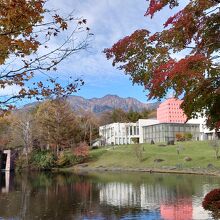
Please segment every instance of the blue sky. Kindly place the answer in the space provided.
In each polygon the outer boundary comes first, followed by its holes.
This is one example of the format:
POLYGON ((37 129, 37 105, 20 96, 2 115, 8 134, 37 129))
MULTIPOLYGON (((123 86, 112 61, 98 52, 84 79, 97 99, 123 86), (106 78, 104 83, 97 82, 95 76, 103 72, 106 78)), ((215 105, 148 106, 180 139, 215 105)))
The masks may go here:
MULTIPOLYGON (((147 102, 147 91, 143 91, 143 87, 139 86, 133 86, 128 76, 111 65, 111 61, 108 61, 102 51, 106 48, 110 47, 120 39, 134 32, 135 30, 145 28, 153 32, 162 30, 163 24, 170 15, 176 12, 176 10, 171 10, 168 8, 156 14, 154 18, 144 17, 144 15, 149 3, 145 0, 64 0, 51 0, 47 2, 49 8, 58 9, 58 14, 67 14, 73 11, 76 17, 83 17, 88 20, 88 24, 94 36, 91 40, 89 49, 76 54, 67 59, 59 66, 58 71, 61 79, 64 83, 71 75, 73 78, 82 77, 86 83, 77 94, 86 98, 101 97, 107 94, 115 94, 124 97, 133 97, 143 102, 147 102)), ((188 0, 181 0, 180 8, 184 6, 188 0)))
MULTIPOLYGON (((171 12, 169 9, 160 12, 152 19, 143 16, 149 3, 144 0, 74 0, 70 1, 58 0, 54 0, 50 2, 52 3, 54 8, 60 8, 60 11, 68 12, 72 9, 74 9, 77 15, 85 17, 88 21, 88 25, 94 35, 89 52, 77 54, 69 59, 64 65, 70 70, 70 74, 82 76, 85 81, 85 85, 78 94, 86 98, 101 97, 107 94, 115 94, 124 97, 134 97, 143 102, 147 102, 146 96, 147 92, 143 91, 143 87, 139 86, 132 86, 132 82, 128 79, 130 78, 122 72, 111 66, 111 61, 107 60, 102 52, 104 48, 108 48, 120 39, 128 35, 129 35, 137 29, 147 28, 149 30, 153 32, 160 31, 165 20, 169 17, 171 12)), ((182 0, 181 2, 183 6, 186 1, 182 0)))
POLYGON ((146 92, 143 92, 143 88, 138 86, 133 86, 128 76, 127 76, 122 72, 111 66, 111 61, 106 60, 105 56, 102 51, 112 45, 120 39, 130 34, 137 29, 146 27, 148 22, 153 30, 154 26, 158 26, 157 21, 148 21, 144 16, 148 3, 144 0, 84 0, 82 1, 78 0, 70 1, 54 0, 49 4, 54 8, 60 8, 60 12, 68 12, 74 9, 76 16, 84 16, 88 21, 88 25, 91 29, 91 31, 94 35, 90 45, 89 51, 78 54, 65 61, 64 68, 58 68, 61 71, 69 74, 66 75, 80 76, 84 79, 85 84, 77 94, 86 98, 101 97, 107 94, 115 94, 124 97, 134 97, 144 102, 147 102, 146 92))

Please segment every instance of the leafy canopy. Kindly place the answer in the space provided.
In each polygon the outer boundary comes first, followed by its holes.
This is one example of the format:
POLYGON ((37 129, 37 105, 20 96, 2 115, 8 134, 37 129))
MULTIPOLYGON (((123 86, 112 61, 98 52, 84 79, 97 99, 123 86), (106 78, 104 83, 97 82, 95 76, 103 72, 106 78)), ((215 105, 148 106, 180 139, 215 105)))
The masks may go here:
MULTIPOLYGON (((220 126, 220 57, 219 49, 220 43, 220 1, 216 0, 192 0, 184 8, 172 16, 168 20, 164 20, 163 30, 160 32, 152 33, 146 29, 137 30, 132 34, 120 40, 110 48, 104 50, 107 59, 113 59, 113 66, 118 65, 119 69, 124 70, 126 74, 130 75, 133 82, 143 86, 149 91, 149 99, 154 98, 163 99, 171 89, 175 92, 175 97, 183 97, 182 107, 188 118, 195 117, 199 111, 207 117, 207 123, 209 127, 218 129, 220 126), (174 58, 182 56, 180 59, 174 58)), ((153 18, 155 13, 169 6, 171 9, 178 6, 179 0, 150 0, 149 6, 145 15, 153 18)))

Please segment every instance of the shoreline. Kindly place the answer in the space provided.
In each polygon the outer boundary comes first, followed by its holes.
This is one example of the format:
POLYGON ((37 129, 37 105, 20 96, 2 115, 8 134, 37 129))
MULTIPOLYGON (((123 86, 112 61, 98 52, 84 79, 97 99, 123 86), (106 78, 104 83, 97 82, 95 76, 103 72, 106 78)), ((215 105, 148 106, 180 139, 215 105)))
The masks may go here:
POLYGON ((192 168, 182 169, 178 169, 174 167, 166 168, 134 168, 114 167, 106 167, 102 166, 98 167, 89 167, 89 165, 87 164, 82 164, 80 165, 76 165, 72 167, 59 169, 59 171, 65 171, 77 173, 80 173, 87 172, 85 173, 92 172, 139 172, 144 173, 142 172, 151 173, 159 173, 176 174, 180 174, 199 175, 206 175, 220 177, 220 170, 214 169, 210 170, 203 168, 205 169, 199 168, 192 168))

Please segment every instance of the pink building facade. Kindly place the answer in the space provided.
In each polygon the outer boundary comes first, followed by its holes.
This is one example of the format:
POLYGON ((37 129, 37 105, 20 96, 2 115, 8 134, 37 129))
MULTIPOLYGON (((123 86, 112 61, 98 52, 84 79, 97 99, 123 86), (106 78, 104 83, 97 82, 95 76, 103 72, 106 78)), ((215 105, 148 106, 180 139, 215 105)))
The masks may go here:
POLYGON ((187 118, 183 111, 180 107, 182 100, 177 99, 173 98, 169 98, 164 102, 160 104, 157 110, 157 120, 161 123, 184 123, 186 122, 187 118))

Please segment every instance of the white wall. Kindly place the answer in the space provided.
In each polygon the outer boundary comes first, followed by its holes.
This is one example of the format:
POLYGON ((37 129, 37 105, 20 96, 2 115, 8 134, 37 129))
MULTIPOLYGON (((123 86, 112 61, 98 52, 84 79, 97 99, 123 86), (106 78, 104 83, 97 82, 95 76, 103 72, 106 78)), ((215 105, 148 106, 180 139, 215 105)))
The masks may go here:
POLYGON ((105 145, 110 145, 127 144, 131 144, 132 142, 131 138, 139 137, 139 134, 133 135, 135 134, 130 135, 130 129, 132 126, 132 131, 134 134, 134 127, 138 127, 137 123, 111 123, 113 124, 108 124, 100 127, 99 130, 99 134, 105 141, 106 142, 105 145), (127 134, 126 130, 127 128, 129 129, 129 133, 127 134))
POLYGON ((207 128, 206 123, 206 118, 204 117, 200 117, 202 116, 198 115, 198 118, 194 118, 187 121, 187 123, 192 124, 199 124, 200 126, 200 140, 207 140, 205 139, 210 138, 215 131, 213 130, 209 130, 211 129, 207 128), (208 138, 207 134, 210 134, 208 138))

